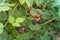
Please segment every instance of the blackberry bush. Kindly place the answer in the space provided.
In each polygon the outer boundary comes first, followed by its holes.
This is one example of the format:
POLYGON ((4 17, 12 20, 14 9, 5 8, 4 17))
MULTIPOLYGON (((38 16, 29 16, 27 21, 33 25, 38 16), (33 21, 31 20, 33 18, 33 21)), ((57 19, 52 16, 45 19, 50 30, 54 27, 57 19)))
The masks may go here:
POLYGON ((60 0, 0 0, 0 40, 60 40, 60 30, 59 32, 60 28, 60 0))

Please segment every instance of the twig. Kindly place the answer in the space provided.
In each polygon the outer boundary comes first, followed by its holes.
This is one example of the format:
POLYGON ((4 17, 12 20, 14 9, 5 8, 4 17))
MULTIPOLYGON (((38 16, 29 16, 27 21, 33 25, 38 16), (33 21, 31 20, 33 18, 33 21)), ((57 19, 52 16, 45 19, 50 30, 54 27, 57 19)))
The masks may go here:
POLYGON ((51 22, 52 21, 56 19, 54 18, 51 19, 46 22, 40 25, 43 26, 51 22))
MULTIPOLYGON (((19 4, 20 3, 17 3, 12 12, 10 16, 12 16, 16 9, 19 4)), ((9 21, 8 19, 4 25, 4 28, 9 22, 9 21)))
POLYGON ((12 16, 14 13, 16 9, 19 4, 19 1, 14 8, 10 16, 12 16))

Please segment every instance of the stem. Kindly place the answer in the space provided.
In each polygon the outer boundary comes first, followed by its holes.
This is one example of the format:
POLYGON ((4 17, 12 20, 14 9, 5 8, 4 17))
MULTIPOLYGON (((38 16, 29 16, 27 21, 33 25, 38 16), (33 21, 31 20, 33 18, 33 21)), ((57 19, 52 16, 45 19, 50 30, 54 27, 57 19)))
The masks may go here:
MULTIPOLYGON (((20 3, 17 3, 12 12, 10 16, 12 16, 16 9, 19 4, 20 3)), ((8 19, 4 25, 4 28, 9 22, 9 21, 8 19)))
POLYGON ((51 19, 46 22, 40 25, 43 26, 51 22, 52 21, 56 19, 54 18, 51 19))

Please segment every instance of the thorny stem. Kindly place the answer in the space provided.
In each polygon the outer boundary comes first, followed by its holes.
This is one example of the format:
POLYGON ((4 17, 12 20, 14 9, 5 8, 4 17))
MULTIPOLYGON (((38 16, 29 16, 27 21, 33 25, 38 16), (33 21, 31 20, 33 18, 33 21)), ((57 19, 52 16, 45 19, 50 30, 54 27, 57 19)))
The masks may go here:
MULTIPOLYGON (((12 12, 11 15, 12 16, 16 9, 19 4, 20 3, 17 3, 12 12)), ((9 21, 8 19, 4 25, 4 28, 9 22, 9 21)))

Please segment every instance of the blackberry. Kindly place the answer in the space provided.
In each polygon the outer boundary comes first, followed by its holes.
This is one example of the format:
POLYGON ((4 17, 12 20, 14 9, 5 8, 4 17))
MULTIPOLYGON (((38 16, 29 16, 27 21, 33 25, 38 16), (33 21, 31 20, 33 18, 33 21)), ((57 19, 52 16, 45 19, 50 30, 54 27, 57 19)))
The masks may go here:
POLYGON ((20 27, 16 27, 17 31, 18 30, 22 29, 20 27))
POLYGON ((32 24, 35 25, 36 24, 36 20, 32 20, 32 24))
POLYGON ((42 21, 40 20, 37 21, 38 24, 42 24, 42 21))
POLYGON ((25 31, 27 34, 28 30, 29 29, 24 29, 24 33, 25 31))
POLYGON ((22 34, 23 32, 24 31, 20 29, 19 31, 18 29, 19 34, 22 34))

